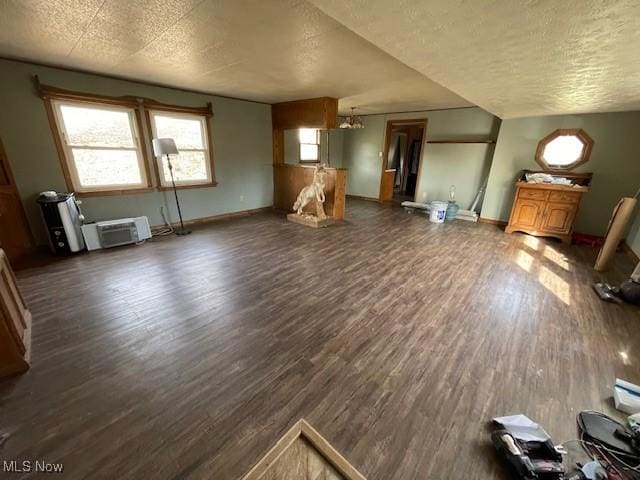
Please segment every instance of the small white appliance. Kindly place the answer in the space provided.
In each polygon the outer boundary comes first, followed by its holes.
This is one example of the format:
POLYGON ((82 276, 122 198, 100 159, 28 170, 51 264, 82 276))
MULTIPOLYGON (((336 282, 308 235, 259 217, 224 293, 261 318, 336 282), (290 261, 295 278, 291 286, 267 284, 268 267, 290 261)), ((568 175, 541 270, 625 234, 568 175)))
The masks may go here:
POLYGON ((147 239, 150 239, 152 235, 147 216, 140 216, 142 217, 119 219, 82 225, 82 232, 88 251, 104 248, 108 248, 123 245, 137 243, 147 239))

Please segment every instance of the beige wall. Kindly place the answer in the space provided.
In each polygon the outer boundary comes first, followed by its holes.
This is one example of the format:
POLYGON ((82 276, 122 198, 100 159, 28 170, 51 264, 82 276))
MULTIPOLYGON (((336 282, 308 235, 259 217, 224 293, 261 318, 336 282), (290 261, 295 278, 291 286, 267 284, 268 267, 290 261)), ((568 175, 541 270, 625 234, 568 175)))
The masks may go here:
POLYGON ((508 221, 514 194, 514 183, 522 169, 541 169, 533 158, 539 140, 557 128, 583 128, 595 141, 589 163, 577 167, 576 172, 594 172, 591 190, 586 194, 576 222, 576 231, 597 235, 604 235, 613 209, 621 196, 633 196, 640 187, 640 112, 613 113, 538 117, 507 120, 502 122, 494 156, 482 213, 482 217, 495 220, 508 221))
MULTIPOLYGON (((40 242, 45 241, 39 213, 35 201, 39 192, 47 190, 67 191, 42 100, 36 95, 31 76, 37 74, 43 83, 67 89, 112 96, 132 95, 148 97, 164 103, 192 106, 204 106, 208 101, 213 103, 212 137, 218 187, 185 190, 179 191, 184 219, 199 218, 272 205, 272 139, 270 105, 192 93, 174 89, 150 86, 133 82, 4 60, 0 60, 0 133, 33 231, 40 242)), ((83 210, 88 220, 98 220, 132 216, 147 215, 152 224, 161 224, 160 207, 166 205, 174 222, 177 218, 172 192, 155 192, 118 196, 93 197, 84 199, 83 210)), ((148 157, 152 158, 150 146, 148 157)))
MULTIPOLYGON (((380 155, 384 147, 387 120, 427 118, 428 122, 426 136, 428 140, 441 140, 479 138, 496 138, 500 121, 496 117, 477 107, 469 108, 381 115, 372 115, 362 116, 366 128, 357 130, 345 130, 344 141, 343 166, 349 169, 347 194, 378 198, 383 161, 380 155)), ((456 197, 462 208, 468 208, 480 187, 483 180, 488 174, 494 146, 485 144, 427 144, 421 157, 422 168, 418 182, 417 201, 447 200, 450 185, 456 185, 456 197)))

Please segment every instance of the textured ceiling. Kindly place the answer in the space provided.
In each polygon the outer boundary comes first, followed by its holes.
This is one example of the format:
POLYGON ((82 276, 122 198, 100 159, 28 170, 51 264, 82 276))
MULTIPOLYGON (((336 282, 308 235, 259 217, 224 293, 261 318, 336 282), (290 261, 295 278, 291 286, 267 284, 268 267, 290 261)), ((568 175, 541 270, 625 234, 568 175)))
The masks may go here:
POLYGON ((306 1, 284 0, 1 0, 0 5, 0 55, 173 86, 271 103, 282 101, 323 96, 339 97, 342 113, 354 105, 360 113, 420 110, 471 105, 466 100, 435 83, 351 31, 306 1))
POLYGON ((399 60, 485 109, 503 118, 538 115, 633 110, 640 110, 640 2, 636 0, 495 0, 490 2, 467 0, 309 0, 332 17, 399 60))

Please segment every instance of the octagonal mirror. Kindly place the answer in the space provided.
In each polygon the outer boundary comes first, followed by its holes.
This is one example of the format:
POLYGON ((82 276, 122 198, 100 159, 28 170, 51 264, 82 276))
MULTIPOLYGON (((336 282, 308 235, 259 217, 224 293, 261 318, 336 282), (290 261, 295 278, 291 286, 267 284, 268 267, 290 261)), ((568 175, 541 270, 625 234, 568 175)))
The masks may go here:
POLYGON ((555 171, 569 171, 581 164, 587 162, 593 145, 593 140, 581 129, 557 129, 539 142, 535 159, 541 165, 544 170, 555 171))

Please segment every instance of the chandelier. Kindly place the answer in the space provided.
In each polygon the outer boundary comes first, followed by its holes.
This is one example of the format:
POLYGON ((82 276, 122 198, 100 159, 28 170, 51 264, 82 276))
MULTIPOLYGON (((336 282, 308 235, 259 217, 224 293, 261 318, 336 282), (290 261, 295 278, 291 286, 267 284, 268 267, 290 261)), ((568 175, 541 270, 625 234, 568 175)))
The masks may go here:
POLYGON ((342 122, 340 123, 339 128, 344 129, 359 129, 364 128, 364 124, 362 120, 359 116, 355 115, 354 112, 355 107, 351 107, 351 111, 350 115, 346 116, 342 122))

